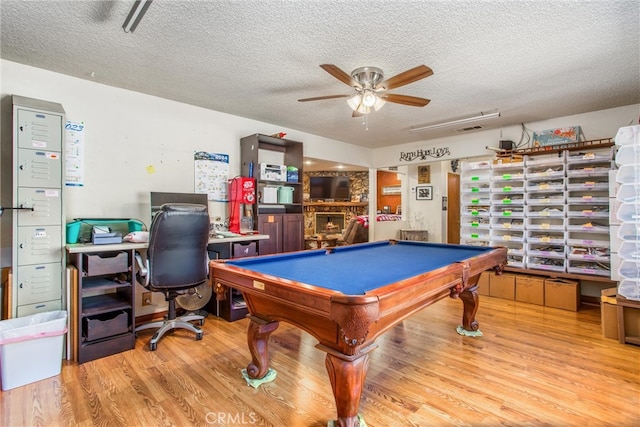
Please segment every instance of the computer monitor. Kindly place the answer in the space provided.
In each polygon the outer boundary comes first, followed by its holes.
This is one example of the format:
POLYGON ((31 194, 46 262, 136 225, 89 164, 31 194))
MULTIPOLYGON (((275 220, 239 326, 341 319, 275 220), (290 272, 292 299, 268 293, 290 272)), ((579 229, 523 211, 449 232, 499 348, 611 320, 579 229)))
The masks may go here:
POLYGON ((199 204, 208 207, 208 198, 207 194, 201 193, 183 193, 161 192, 150 192, 151 210, 151 217, 153 218, 156 212, 158 212, 163 204, 170 203, 180 203, 199 204))

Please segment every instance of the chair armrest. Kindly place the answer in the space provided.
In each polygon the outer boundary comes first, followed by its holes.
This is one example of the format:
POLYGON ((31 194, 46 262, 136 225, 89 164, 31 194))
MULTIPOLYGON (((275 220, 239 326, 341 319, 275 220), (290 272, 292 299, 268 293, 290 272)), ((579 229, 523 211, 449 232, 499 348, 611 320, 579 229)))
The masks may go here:
POLYGON ((139 282, 143 284, 146 288, 149 284, 148 262, 145 264, 140 253, 135 252, 135 258, 137 266, 137 272, 136 276, 137 276, 139 282), (144 278, 144 281, 139 279, 144 278))

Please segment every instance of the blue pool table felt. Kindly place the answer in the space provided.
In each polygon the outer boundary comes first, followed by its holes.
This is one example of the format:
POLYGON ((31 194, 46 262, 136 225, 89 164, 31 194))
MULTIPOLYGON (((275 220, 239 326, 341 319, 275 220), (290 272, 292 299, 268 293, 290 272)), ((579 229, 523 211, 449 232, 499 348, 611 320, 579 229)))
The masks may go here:
POLYGON ((337 291, 349 295, 362 295, 372 290, 482 254, 495 248, 404 241, 393 244, 385 241, 336 248, 332 251, 318 250, 296 252, 273 256, 231 260, 226 262, 230 264, 253 271, 337 291))

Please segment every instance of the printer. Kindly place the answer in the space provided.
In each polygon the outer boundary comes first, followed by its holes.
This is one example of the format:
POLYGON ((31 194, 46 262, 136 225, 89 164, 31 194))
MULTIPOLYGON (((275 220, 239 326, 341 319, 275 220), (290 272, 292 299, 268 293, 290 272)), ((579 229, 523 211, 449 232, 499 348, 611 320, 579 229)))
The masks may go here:
POLYGON ((269 181, 287 182, 287 166, 283 165, 260 163, 259 166, 259 173, 260 171, 259 179, 269 181))

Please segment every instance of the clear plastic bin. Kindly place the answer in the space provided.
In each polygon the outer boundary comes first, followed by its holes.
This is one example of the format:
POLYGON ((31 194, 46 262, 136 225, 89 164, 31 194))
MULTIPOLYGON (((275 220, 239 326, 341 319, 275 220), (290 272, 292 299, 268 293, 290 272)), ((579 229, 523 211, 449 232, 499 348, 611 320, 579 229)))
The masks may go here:
POLYGON ((615 144, 619 146, 632 145, 640 146, 640 125, 633 125, 619 128, 615 137, 615 144))
POLYGON ((636 261, 631 261, 623 260, 620 264, 618 271, 620 275, 624 278, 629 279, 640 280, 640 262, 636 261))
POLYGON ((618 286, 618 294, 628 299, 633 300, 640 301, 640 279, 623 279, 618 286))
POLYGON ((640 183, 636 184, 623 184, 617 189, 616 199, 621 202, 628 203, 640 203, 640 183))
POLYGON ((617 212, 617 216, 619 220, 626 222, 640 222, 640 202, 636 203, 622 203, 619 208, 617 212))
POLYGON ((582 274, 594 275, 601 276, 610 277, 611 273, 609 264, 610 263, 579 260, 571 260, 571 258, 568 262, 567 270, 569 273, 582 274))
POLYGON ((623 241, 619 248, 618 253, 620 257, 624 260, 636 262, 640 262, 640 241, 623 241))
POLYGON ((527 230, 548 231, 557 231, 561 232, 565 231, 565 222, 564 218, 542 217, 534 217, 532 218, 528 218, 524 221, 526 221, 525 226, 527 230))
POLYGON ((640 241, 640 223, 626 222, 619 226, 617 233, 618 238, 624 241, 640 241))
POLYGON ((569 152, 566 159, 566 164, 587 163, 606 161, 611 161, 613 156, 611 150, 606 149, 604 150, 597 151, 582 153, 584 152, 569 152))
POLYGON ((61 370, 62 358, 64 346, 63 337, 67 330, 67 311, 50 311, 17 318, 0 321, 0 374, 2 386, 2 390, 7 390, 45 379, 59 374, 61 370))
POLYGON ((616 155, 615 163, 619 166, 635 164, 640 164, 640 144, 636 145, 628 145, 620 147, 616 155))
POLYGON ((616 179, 618 183, 625 184, 640 184, 640 163, 638 164, 626 164, 620 167, 616 175, 616 179))

